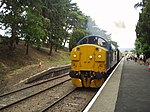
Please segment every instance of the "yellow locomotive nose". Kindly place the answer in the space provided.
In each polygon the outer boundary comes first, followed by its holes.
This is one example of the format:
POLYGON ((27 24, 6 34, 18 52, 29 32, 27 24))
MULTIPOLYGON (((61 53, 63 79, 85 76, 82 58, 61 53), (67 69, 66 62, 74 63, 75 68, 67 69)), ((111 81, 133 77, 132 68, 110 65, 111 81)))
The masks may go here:
POLYGON ((71 69, 75 71, 90 71, 101 72, 105 72, 106 68, 105 68, 104 64, 106 64, 105 59, 106 61, 106 50, 103 48, 99 46, 88 44, 84 44, 86 45, 81 45, 74 48, 71 53, 70 58, 72 62, 71 69))
POLYGON ((75 86, 80 87, 84 86, 85 87, 95 87, 100 86, 101 82, 101 76, 106 70, 106 49, 103 48, 99 46, 90 44, 83 44, 85 45, 80 45, 74 48, 71 53, 70 58, 72 62, 71 63, 71 70, 70 75, 72 78, 72 82, 75 86), (95 77, 96 79, 96 80, 94 79, 95 77), (100 75, 95 75, 98 74, 100 75))

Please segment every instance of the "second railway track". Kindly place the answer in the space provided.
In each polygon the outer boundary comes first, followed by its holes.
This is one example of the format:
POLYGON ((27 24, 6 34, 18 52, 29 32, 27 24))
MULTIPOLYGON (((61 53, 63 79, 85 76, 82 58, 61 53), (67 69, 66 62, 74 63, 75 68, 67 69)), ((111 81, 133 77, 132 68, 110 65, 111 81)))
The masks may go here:
MULTIPOLYGON (((70 77, 66 76, 63 77, 53 80, 49 81, 45 81, 45 83, 38 84, 35 86, 27 87, 23 89, 24 88, 20 89, 19 89, 15 91, 4 94, 0 96, 0 110, 6 111, 6 112, 11 108, 15 107, 17 109, 16 106, 17 104, 17 108, 22 102, 28 102, 29 105, 29 99, 32 99, 33 97, 37 97, 38 95, 43 94, 48 91, 51 90, 55 89, 54 88, 55 86, 55 88, 60 85, 60 86, 69 81, 70 81, 70 77)), ((45 98, 45 95, 41 95, 41 98, 45 98)), ((34 104, 34 102, 32 103, 34 104)), ((32 105, 34 106, 36 105, 32 105)), ((15 110, 17 111, 19 110, 15 110)), ((21 111, 23 111, 22 109, 21 111)))

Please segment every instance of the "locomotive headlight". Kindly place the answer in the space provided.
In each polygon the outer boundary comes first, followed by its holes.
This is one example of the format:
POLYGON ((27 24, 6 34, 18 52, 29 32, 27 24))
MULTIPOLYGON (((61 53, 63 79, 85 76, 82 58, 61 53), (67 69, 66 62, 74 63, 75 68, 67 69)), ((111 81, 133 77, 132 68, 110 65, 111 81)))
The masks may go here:
POLYGON ((88 57, 91 59, 92 59, 92 56, 88 57))
POLYGON ((74 58, 76 58, 76 55, 73 55, 74 58))
POLYGON ((103 56, 99 55, 97 56, 100 58, 103 56))
POLYGON ((101 52, 101 49, 100 48, 96 48, 96 51, 101 52))
POLYGON ((75 51, 77 51, 76 47, 74 50, 75 51))
POLYGON ((75 50, 73 51, 79 51, 81 49, 78 47, 73 49, 75 50))

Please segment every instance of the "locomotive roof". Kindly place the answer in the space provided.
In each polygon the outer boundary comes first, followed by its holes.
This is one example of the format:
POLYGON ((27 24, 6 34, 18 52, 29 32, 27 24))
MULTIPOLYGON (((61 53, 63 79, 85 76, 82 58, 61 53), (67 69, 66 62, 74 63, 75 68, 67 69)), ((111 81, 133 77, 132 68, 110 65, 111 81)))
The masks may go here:
POLYGON ((92 35, 88 35, 90 36, 86 36, 81 39, 80 40, 76 45, 79 46, 77 45, 86 44, 96 44, 96 45, 99 43, 91 43, 93 42, 88 40, 91 40, 89 39, 95 37, 96 39, 96 37, 101 39, 102 42, 99 42, 102 44, 99 44, 100 46, 105 48, 109 50, 113 48, 117 49, 114 47, 113 46, 113 45, 109 39, 108 38, 100 37, 102 36, 92 35), (84 42, 84 40, 85 40, 85 41, 84 42), (104 43, 103 44, 103 42, 104 42, 104 43))
POLYGON ((80 41, 76 44, 79 45, 79 44, 82 40, 86 38, 97 37, 102 39, 106 42, 109 43, 111 42, 107 39, 103 37, 96 35, 88 35, 90 36, 86 36, 79 40, 80 41))

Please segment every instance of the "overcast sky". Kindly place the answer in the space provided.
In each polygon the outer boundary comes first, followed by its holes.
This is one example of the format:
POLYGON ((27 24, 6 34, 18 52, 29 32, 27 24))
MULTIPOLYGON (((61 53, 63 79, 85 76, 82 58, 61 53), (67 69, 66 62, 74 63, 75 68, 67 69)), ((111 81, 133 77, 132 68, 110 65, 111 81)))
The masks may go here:
POLYGON ((137 10, 133 7, 136 3, 142 1, 140 0, 72 0, 72 2, 76 2, 82 12, 86 15, 91 16, 96 23, 99 27, 100 28, 107 31, 110 35, 110 33, 112 34, 111 39, 112 37, 112 40, 117 42, 120 48, 134 48, 134 44, 136 37, 135 29, 137 22, 139 18, 139 10, 137 10))

